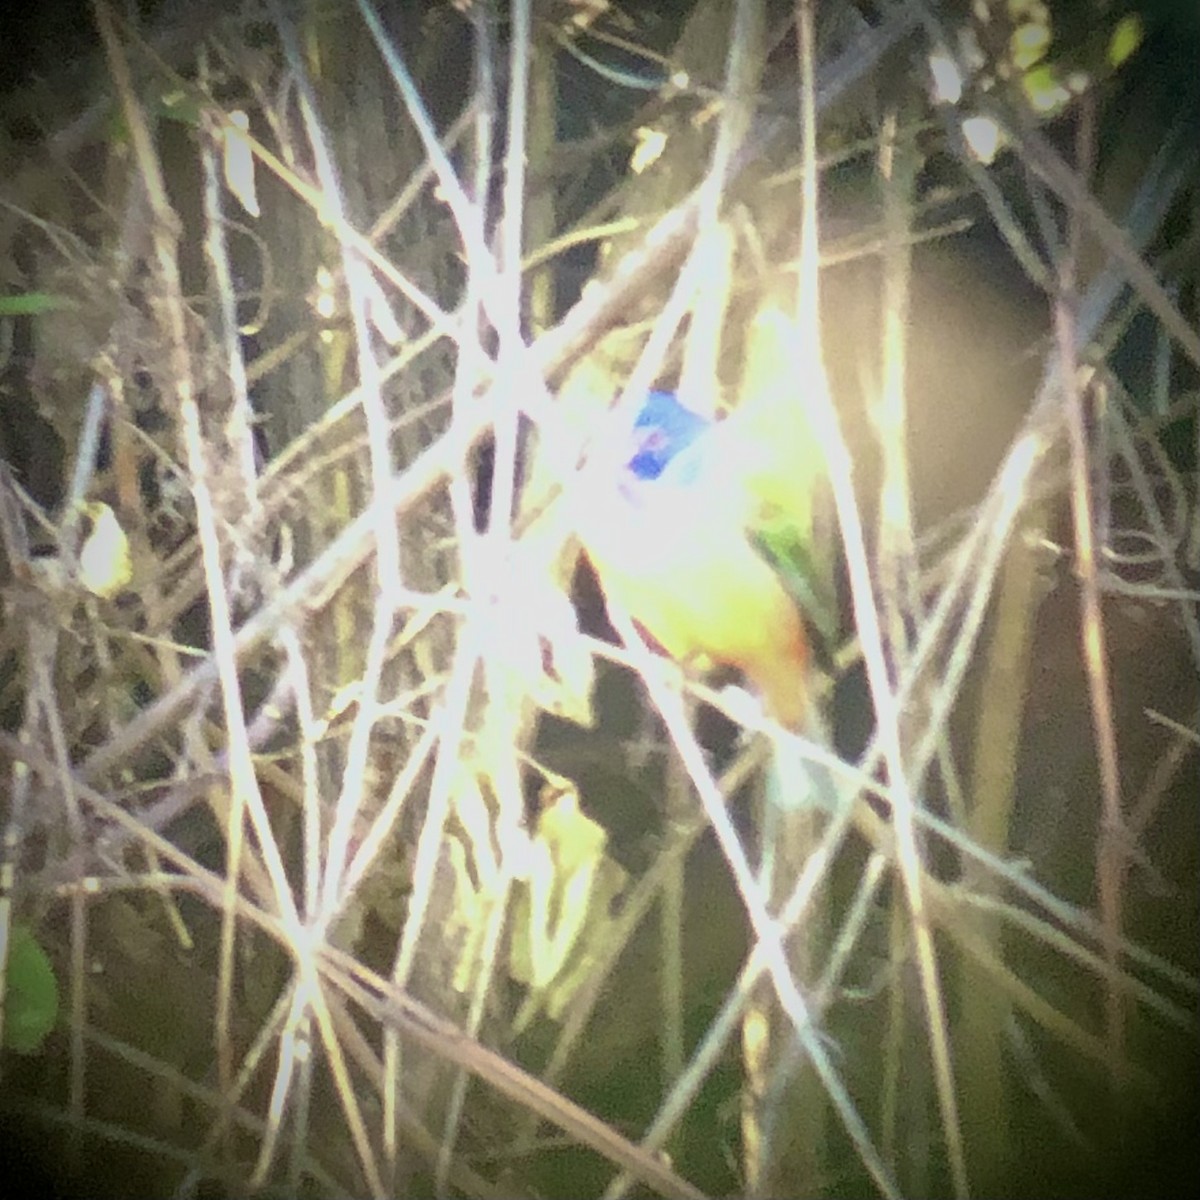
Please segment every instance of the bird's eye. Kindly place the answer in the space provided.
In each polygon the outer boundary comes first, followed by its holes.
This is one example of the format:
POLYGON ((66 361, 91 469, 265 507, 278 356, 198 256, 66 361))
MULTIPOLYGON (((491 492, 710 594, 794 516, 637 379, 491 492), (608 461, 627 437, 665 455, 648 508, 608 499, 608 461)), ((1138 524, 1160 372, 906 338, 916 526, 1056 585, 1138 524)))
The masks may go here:
POLYGON ((640 480, 654 480, 661 475, 672 455, 670 441, 664 430, 659 429, 650 431, 637 442, 635 451, 628 463, 628 469, 634 477, 640 480))

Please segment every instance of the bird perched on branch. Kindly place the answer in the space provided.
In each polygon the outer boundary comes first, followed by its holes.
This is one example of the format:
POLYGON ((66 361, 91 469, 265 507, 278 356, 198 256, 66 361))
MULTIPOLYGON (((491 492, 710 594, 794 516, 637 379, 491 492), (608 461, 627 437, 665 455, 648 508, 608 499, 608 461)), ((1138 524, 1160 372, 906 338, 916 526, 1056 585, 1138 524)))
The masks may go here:
POLYGON ((797 429, 756 405, 746 404, 724 420, 710 419, 684 405, 672 392, 653 391, 638 410, 613 464, 602 464, 604 479, 588 487, 580 535, 608 603, 621 606, 651 640, 678 662, 701 667, 725 665, 737 668, 760 698, 767 713, 788 730, 827 740, 811 700, 815 639, 832 640, 835 630, 832 606, 812 564, 812 490, 797 460, 806 450, 790 436, 797 429))

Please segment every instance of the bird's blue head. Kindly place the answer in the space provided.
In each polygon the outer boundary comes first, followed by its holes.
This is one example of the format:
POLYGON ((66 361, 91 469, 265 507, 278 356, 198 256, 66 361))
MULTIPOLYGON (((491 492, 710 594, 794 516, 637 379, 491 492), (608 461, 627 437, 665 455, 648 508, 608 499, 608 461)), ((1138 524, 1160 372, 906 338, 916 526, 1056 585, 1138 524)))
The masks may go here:
POLYGON ((712 426, 713 422, 682 404, 673 392, 654 390, 649 393, 634 425, 634 438, 635 450, 628 463, 628 468, 635 478, 644 481, 657 479, 672 460, 695 441, 698 436, 712 426))

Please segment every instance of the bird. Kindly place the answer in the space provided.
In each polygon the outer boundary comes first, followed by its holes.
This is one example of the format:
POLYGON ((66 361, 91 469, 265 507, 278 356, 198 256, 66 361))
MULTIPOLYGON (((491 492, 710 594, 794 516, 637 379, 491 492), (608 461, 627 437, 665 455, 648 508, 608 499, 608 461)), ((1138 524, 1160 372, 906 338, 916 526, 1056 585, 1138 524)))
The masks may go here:
POLYGON ((828 739, 810 696, 818 649, 835 637, 836 620, 806 543, 811 536, 811 499, 796 483, 795 448, 787 433, 756 408, 737 409, 725 419, 710 418, 685 405, 673 391, 653 390, 645 396, 617 453, 597 466, 598 481, 586 490, 579 535, 607 603, 620 606, 655 646, 681 664, 703 670, 719 665, 736 668, 760 699, 766 713, 787 731, 828 739))

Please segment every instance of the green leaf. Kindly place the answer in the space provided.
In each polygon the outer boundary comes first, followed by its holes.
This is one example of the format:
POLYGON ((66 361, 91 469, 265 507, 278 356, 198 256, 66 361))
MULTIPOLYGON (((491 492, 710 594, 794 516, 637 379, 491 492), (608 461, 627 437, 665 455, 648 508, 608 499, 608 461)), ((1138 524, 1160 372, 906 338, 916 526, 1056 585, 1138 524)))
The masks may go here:
POLYGON ((19 924, 12 927, 8 954, 4 1033, 4 1046, 26 1056, 37 1053, 57 1020, 59 1001, 57 981, 50 960, 28 927, 19 924))
POLYGON ((196 94, 178 89, 162 91, 153 107, 154 115, 195 127, 199 126, 201 110, 200 98, 196 94))
POLYGON ((1132 12, 1120 20, 1114 29, 1108 44, 1107 59, 1111 68, 1118 68, 1138 49, 1142 41, 1144 32, 1141 16, 1132 12))
POLYGON ((0 317, 14 317, 30 315, 38 315, 70 307, 74 303, 70 298, 54 294, 39 292, 0 296, 0 317))
POLYGON ((1057 68, 1053 63, 1043 63, 1026 72, 1022 79, 1023 88, 1029 101, 1035 112, 1048 116, 1058 113, 1070 101, 1070 92, 1062 85, 1057 68))

